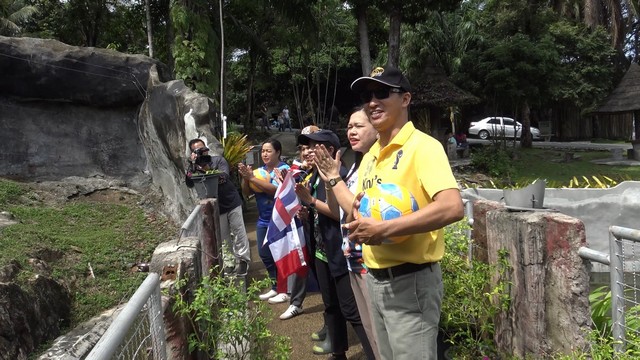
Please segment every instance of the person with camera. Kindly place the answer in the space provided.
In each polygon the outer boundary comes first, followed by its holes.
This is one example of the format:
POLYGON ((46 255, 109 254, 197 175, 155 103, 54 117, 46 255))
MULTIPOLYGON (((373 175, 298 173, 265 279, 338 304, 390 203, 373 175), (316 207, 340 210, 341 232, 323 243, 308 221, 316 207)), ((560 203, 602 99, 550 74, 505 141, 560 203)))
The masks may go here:
POLYGON ((203 140, 196 138, 189 141, 189 147, 191 151, 186 179, 186 185, 191 188, 195 185, 190 176, 198 174, 206 174, 211 171, 215 171, 219 172, 218 195, 218 203, 220 215, 220 232, 223 242, 227 247, 232 249, 236 262, 234 269, 225 270, 226 273, 232 273, 243 276, 247 274, 250 261, 250 250, 242 213, 242 200, 238 191, 230 179, 230 171, 228 162, 221 156, 211 156, 203 140))

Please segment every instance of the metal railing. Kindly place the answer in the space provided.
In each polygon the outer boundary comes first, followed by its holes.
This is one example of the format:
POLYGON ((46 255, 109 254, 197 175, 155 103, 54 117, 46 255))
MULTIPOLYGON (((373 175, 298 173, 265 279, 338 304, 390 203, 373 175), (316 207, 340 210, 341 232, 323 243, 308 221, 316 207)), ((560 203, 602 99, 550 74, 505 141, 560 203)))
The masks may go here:
POLYGON ((123 360, 142 359, 164 360, 167 358, 165 344, 165 336, 162 307, 161 303, 160 278, 157 273, 150 273, 133 295, 129 301, 85 359, 90 360, 125 359, 123 360))
POLYGON ((609 254, 584 247, 579 248, 579 254, 582 258, 601 263, 609 266, 611 295, 612 334, 614 341, 614 350, 619 353, 624 352, 627 344, 626 335, 629 331, 635 333, 634 339, 640 338, 640 328, 631 327, 626 324, 625 308, 636 309, 633 313, 637 313, 640 309, 638 298, 640 291, 639 287, 640 277, 638 266, 640 254, 640 230, 616 226, 609 226, 609 254))

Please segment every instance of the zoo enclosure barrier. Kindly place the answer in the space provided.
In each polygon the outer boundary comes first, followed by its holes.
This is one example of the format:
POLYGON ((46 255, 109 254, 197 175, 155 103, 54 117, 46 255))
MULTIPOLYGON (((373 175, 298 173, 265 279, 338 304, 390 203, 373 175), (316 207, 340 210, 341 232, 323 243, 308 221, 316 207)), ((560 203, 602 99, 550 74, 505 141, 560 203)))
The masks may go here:
POLYGON ((626 346, 626 333, 631 332, 635 333, 635 339, 640 338, 640 329, 627 326, 625 315, 625 307, 633 308, 637 312, 640 308, 638 300, 640 277, 638 266, 640 259, 640 230, 616 226, 609 226, 609 254, 584 247, 579 248, 579 255, 584 259, 598 262, 609 266, 611 295, 612 334, 615 341, 614 350, 618 353, 624 353, 626 346))
POLYGON ((149 273, 146 278, 85 359, 91 360, 124 359, 122 360, 145 359, 166 360, 165 335, 160 287, 160 276, 155 273, 149 273))

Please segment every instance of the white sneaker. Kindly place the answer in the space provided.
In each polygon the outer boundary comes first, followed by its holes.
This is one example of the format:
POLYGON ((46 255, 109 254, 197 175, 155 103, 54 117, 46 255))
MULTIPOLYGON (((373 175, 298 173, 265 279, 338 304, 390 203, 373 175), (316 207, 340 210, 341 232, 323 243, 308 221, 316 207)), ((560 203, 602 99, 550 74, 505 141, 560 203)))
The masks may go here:
POLYGON ((305 311, 300 307, 298 307, 294 305, 290 305, 286 311, 280 315, 279 319, 284 320, 289 319, 294 317, 303 313, 305 311))
POLYGON ((264 301, 269 299, 279 294, 274 290, 272 289, 266 293, 259 295, 259 299, 264 301))
POLYGON ((286 302, 289 300, 289 296, 285 293, 281 293, 268 299, 268 302, 271 304, 276 304, 286 302))

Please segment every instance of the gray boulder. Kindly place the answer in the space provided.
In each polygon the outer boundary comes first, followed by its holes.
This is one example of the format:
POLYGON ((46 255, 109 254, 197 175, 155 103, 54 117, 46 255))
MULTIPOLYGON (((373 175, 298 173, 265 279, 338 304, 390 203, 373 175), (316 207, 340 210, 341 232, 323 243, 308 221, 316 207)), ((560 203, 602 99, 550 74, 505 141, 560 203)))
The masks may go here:
POLYGON ((0 84, 0 95, 12 97, 76 103, 94 107, 123 107, 139 105, 145 99, 149 68, 153 65, 157 65, 160 78, 166 81, 171 77, 168 67, 154 59, 141 55, 129 55, 106 49, 69 46, 56 40, 46 39, 7 37, 0 36, 0 53, 4 55, 0 57, 0 84))
MULTIPOLYGON (((166 66, 145 56, 124 54, 104 49, 74 47, 52 40, 0 37, 0 55, 0 77, 0 177, 33 183, 32 187, 64 200, 97 192, 127 189, 146 198, 140 203, 166 214, 176 223, 182 222, 198 202, 194 191, 184 185, 188 140, 197 137, 203 137, 215 154, 222 154, 221 146, 214 135, 220 132, 219 116, 212 100, 191 90, 181 81, 171 81, 166 66)), ((10 264, 0 270, 0 305, 0 359, 26 359, 38 346, 59 335, 60 327, 68 321, 70 300, 65 288, 44 276, 50 270, 45 263, 37 261, 36 267, 42 271, 31 288, 26 291, 13 282, 22 264, 10 264)), ((0 226, 19 220, 3 214, 0 218, 0 226)), ((51 200, 42 194, 42 200, 51 200)))
POLYGON ((37 275, 30 283, 26 291, 14 283, 0 283, 0 359, 13 360, 27 359, 31 352, 35 350, 39 345, 51 338, 52 334, 59 334, 61 328, 69 324, 71 298, 64 286, 49 278, 37 275))

